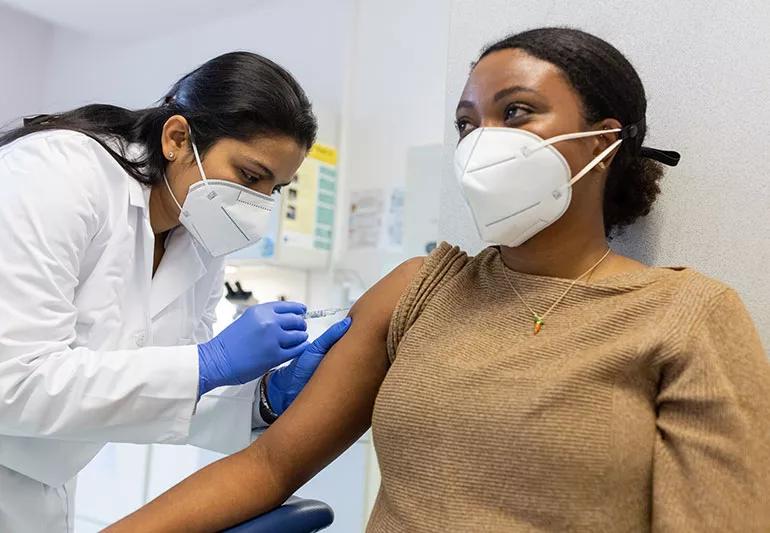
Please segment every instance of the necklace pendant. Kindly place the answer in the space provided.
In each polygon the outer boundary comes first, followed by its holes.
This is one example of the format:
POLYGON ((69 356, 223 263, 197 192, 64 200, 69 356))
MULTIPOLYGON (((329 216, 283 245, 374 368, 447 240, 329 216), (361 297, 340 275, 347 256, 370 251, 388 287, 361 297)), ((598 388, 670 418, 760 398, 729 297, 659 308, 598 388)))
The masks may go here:
POLYGON ((538 317, 536 317, 534 323, 534 335, 538 335, 541 331, 544 325, 544 322, 542 318, 538 317))

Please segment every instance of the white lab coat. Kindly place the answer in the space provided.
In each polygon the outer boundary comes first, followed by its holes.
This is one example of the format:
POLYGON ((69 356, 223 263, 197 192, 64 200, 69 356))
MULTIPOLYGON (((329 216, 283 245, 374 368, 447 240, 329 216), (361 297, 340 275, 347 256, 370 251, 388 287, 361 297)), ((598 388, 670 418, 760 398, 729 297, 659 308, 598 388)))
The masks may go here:
MULTIPOLYGON (((148 207, 149 190, 130 177, 96 141, 76 132, 54 131, 30 135, 0 149, 0 532, 63 532, 72 530, 75 476, 108 441, 139 443, 190 443, 229 454, 250 444, 255 384, 213 390, 197 403, 198 365, 196 344, 211 338, 215 306, 222 294, 223 262, 209 256, 181 226, 169 235, 160 268, 152 277, 153 240, 148 207)), ((137 153, 137 147, 128 146, 128 154, 137 153)))

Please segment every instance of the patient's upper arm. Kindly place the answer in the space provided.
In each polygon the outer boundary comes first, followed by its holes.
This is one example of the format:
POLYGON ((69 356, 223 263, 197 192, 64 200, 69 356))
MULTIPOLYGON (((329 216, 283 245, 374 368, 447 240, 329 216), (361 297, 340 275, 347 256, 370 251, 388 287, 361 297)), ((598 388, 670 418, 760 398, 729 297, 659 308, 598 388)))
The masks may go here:
POLYGON ((351 445, 370 425, 375 398, 388 369, 386 343, 390 319, 401 295, 421 268, 425 258, 414 258, 402 264, 363 295, 351 310, 352 324, 348 332, 326 356, 312 379, 286 412, 253 445, 268 456, 271 469, 287 492, 293 492, 351 445))

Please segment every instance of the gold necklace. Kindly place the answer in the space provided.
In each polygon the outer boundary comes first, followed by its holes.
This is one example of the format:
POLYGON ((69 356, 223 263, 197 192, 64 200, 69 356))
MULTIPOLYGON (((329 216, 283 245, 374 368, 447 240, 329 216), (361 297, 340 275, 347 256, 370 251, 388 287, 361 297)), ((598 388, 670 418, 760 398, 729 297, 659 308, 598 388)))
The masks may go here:
POLYGON ((534 320, 534 335, 538 335, 545 325, 545 319, 570 292, 577 283, 585 277, 592 273, 612 253, 609 247, 605 254, 589 269, 573 281, 557 300, 553 303, 547 311, 541 315, 534 311, 532 307, 526 302, 514 285, 507 272, 508 268, 505 264, 502 257, 502 253, 500 253, 500 257, 503 268, 504 276, 511 288, 522 303, 529 311, 532 315, 534 320))

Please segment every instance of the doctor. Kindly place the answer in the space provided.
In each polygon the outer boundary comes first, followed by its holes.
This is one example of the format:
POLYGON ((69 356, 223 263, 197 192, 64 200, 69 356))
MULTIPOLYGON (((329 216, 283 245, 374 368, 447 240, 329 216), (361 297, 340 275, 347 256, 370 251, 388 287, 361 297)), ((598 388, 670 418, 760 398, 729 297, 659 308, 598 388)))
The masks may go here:
POLYGON ((339 322, 313 344, 308 344, 303 304, 280 302, 254 306, 212 340, 215 307, 223 290, 223 255, 257 242, 265 230, 278 191, 292 180, 315 138, 316 122, 306 95, 290 74, 269 60, 250 53, 230 53, 211 60, 177 82, 159 107, 136 111, 96 104, 57 115, 39 116, 0 137, 0 465, 0 532, 68 532, 73 530, 75 476, 107 442, 158 443, 191 443, 229 454, 249 445, 252 429, 265 426, 283 412, 306 383, 327 350, 343 335, 350 322, 339 322), (291 365, 257 378, 291 359, 291 365))

